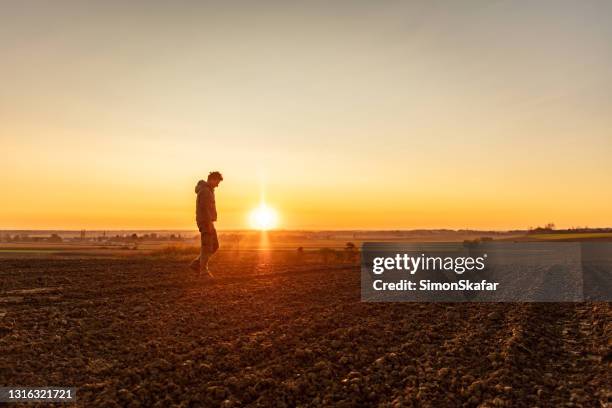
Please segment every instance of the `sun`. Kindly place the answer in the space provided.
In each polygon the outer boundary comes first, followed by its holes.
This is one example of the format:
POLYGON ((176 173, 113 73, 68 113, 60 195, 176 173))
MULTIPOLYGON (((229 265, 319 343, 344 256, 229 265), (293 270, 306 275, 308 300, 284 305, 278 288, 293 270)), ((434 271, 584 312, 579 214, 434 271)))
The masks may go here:
POLYGON ((261 203, 258 207, 251 211, 249 219, 251 224, 252 228, 264 231, 272 229, 276 227, 278 222, 278 216, 276 211, 272 208, 266 205, 265 203, 261 203))

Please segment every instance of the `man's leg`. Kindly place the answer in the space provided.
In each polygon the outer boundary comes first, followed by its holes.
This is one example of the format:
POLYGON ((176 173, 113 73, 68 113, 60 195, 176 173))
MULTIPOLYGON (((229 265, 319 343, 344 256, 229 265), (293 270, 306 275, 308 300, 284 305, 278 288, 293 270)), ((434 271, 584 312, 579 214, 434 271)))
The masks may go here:
POLYGON ((208 266, 208 262, 212 253, 212 234, 208 232, 204 231, 201 234, 201 247, 199 261, 199 268, 200 274, 205 276, 212 277, 209 270, 208 266))
POLYGON ((216 253, 219 248, 218 236, 217 233, 216 229, 213 229, 212 236, 211 249, 211 255, 215 253, 216 253))
POLYGON ((198 272, 200 268, 200 255, 199 255, 194 259, 192 260, 189 266, 190 269, 196 272, 198 272))
POLYGON ((218 238, 216 230, 214 226, 211 232, 207 233, 208 243, 207 249, 210 251, 207 253, 206 264, 207 273, 209 278, 215 278, 208 268, 208 262, 213 255, 219 248, 218 238))
POLYGON ((200 274, 207 275, 211 275, 208 267, 208 263, 210 256, 209 252, 200 256, 200 274))
POLYGON ((201 238, 201 244, 200 253, 196 258, 192 260, 189 266, 190 269, 195 272, 199 272, 200 270, 200 261, 201 257, 202 249, 204 245, 204 237, 202 233, 203 232, 200 232, 201 238))

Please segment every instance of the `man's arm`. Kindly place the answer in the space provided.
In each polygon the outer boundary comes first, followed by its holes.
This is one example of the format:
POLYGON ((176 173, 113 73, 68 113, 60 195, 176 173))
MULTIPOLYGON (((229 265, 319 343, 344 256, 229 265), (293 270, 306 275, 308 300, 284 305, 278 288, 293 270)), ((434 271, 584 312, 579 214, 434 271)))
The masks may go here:
POLYGON ((202 208, 204 216, 204 224, 206 231, 211 232, 214 230, 214 223, 213 225, 214 215, 211 210, 215 205, 213 196, 211 192, 206 188, 202 193, 202 208))

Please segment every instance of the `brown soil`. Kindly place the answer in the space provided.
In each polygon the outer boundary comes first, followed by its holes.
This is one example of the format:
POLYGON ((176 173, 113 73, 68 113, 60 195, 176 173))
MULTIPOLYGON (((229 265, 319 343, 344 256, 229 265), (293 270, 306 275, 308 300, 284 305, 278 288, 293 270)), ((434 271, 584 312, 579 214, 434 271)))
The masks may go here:
POLYGON ((0 260, 0 326, 0 385, 10 386, 76 386, 79 406, 347 406, 484 406, 606 406, 612 399, 611 353, 612 311, 609 303, 521 304, 370 304, 360 302, 358 266, 343 264, 328 266, 313 264, 300 265, 294 260, 277 260, 263 252, 239 256, 228 254, 217 258, 211 268, 219 279, 213 285, 191 276, 184 262, 159 259, 26 259, 0 260))

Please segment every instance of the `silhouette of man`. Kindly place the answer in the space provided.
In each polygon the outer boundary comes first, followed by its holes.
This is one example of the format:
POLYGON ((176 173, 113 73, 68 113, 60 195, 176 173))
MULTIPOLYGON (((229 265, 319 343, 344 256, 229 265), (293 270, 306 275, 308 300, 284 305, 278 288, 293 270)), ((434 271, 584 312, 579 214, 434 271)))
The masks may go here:
POLYGON ((196 203, 196 220, 201 237, 201 244, 200 255, 190 263, 191 269, 208 278, 212 279, 213 277, 208 268, 208 262, 211 256, 218 250, 219 246, 217 234, 214 223, 217 219, 217 215, 214 190, 223 179, 221 173, 217 171, 212 171, 208 176, 207 181, 199 180, 195 188, 197 196, 196 203))

